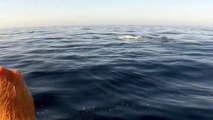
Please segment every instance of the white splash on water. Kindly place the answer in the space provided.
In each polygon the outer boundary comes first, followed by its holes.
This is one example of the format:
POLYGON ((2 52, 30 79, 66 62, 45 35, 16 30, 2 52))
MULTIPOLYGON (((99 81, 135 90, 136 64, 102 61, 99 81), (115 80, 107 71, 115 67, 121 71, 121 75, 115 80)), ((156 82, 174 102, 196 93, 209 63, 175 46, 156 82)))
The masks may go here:
POLYGON ((118 39, 123 40, 135 40, 143 38, 142 36, 136 35, 122 35, 118 36, 118 39))

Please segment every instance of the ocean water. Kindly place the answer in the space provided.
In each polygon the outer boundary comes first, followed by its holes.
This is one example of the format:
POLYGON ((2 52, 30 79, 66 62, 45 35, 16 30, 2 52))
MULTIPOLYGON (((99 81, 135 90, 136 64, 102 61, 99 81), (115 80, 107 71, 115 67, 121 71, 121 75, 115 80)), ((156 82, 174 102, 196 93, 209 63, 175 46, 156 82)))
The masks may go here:
POLYGON ((200 27, 150 26, 59 26, 57 27, 50 27, 28 28, 4 29, 0 29, 0 64, 8 68, 15 68, 20 70, 24 77, 25 81, 33 95, 36 108, 36 115, 39 120, 213 120, 213 28, 200 27))

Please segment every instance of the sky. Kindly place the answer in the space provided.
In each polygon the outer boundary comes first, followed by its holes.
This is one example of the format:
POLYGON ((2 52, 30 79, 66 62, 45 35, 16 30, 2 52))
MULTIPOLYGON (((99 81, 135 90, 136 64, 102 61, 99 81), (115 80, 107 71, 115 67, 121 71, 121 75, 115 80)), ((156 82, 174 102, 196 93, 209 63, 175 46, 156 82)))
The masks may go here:
POLYGON ((15 27, 42 26, 69 25, 173 25, 196 26, 213 26, 213 0, 0 0, 0 28, 15 27))

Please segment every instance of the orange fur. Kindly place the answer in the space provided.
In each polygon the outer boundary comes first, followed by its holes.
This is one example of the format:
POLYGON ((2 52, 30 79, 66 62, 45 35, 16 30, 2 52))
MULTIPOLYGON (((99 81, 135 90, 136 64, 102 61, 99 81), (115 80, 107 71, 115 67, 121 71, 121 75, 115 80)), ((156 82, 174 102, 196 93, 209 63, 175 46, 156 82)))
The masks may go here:
POLYGON ((21 75, 17 70, 12 70, 14 69, 8 70, 4 68, 5 67, 0 66, 0 120, 35 120, 35 111, 33 99, 25 84, 21 75))

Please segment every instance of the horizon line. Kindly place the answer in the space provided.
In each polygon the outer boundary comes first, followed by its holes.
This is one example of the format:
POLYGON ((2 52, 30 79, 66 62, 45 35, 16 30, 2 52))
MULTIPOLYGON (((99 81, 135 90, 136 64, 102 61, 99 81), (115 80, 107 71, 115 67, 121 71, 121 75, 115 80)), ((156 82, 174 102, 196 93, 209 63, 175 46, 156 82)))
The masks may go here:
POLYGON ((169 24, 60 24, 56 25, 31 25, 33 26, 29 25, 23 26, 5 27, 0 27, 0 30, 5 29, 22 29, 27 28, 25 29, 30 28, 35 28, 50 27, 71 27, 76 26, 74 27, 78 26, 80 27, 80 26, 84 27, 82 26, 88 26, 86 27, 91 26, 154 26, 169 27, 203 27, 212 28, 213 26, 213 25, 185 25, 175 24, 177 25, 169 24))

